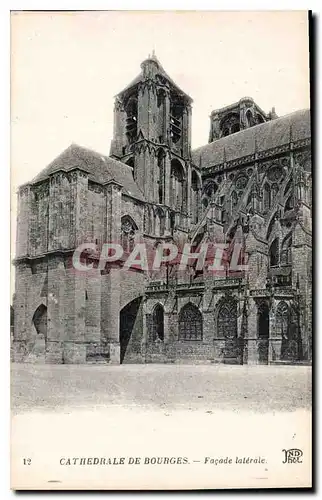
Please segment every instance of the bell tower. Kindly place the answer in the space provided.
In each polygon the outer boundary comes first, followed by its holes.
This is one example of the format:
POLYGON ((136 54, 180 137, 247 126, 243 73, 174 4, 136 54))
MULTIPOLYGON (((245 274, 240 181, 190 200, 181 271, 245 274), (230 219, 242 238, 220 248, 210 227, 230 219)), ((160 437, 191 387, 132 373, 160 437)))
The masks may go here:
POLYGON ((191 180, 191 107, 192 99, 179 88, 167 74, 156 57, 154 53, 141 63, 141 73, 123 90, 116 96, 114 111, 114 135, 111 146, 110 155, 132 167, 134 178, 148 202, 168 207, 174 212, 188 214, 190 210, 189 203, 189 193, 191 180))

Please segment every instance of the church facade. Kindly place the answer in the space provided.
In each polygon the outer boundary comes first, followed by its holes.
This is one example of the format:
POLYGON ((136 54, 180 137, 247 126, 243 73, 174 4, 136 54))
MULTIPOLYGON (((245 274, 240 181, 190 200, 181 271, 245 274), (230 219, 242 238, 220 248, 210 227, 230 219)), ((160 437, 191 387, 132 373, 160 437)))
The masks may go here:
POLYGON ((153 54, 141 64, 141 73, 115 98, 114 133, 109 157, 73 144, 68 148, 30 182, 19 188, 15 269, 14 328, 12 342, 12 359, 17 362, 46 363, 217 363, 256 364, 310 362, 312 355, 312 239, 311 216, 312 196, 310 111, 303 110, 278 118, 274 109, 267 114, 250 98, 243 98, 238 102, 211 113, 209 143, 195 150, 191 150, 191 98, 176 85, 153 54), (100 268, 92 243, 99 250, 106 241, 121 244, 125 256, 130 254, 137 243, 144 242, 152 249, 169 242, 181 249, 188 243, 196 254, 204 243, 220 243, 227 248, 222 273, 212 273, 208 265, 198 270, 192 258, 186 270, 181 271, 177 262, 165 264, 158 271, 124 267, 124 258, 100 268), (230 269, 231 249, 236 242, 242 246, 245 265, 238 273, 230 269), (91 268, 86 272, 78 272, 73 265, 73 254, 78 245, 91 244, 82 254, 82 263, 91 268))

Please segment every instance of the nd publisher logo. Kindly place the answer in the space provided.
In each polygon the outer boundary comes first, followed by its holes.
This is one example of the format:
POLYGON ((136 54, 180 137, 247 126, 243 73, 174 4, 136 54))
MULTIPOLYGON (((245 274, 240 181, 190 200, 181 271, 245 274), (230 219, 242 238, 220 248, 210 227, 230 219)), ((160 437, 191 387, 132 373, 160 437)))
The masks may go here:
POLYGON ((282 452, 284 452, 285 455, 284 460, 282 463, 289 463, 287 464, 294 463, 302 463, 301 457, 303 456, 303 451, 299 449, 293 448, 295 449, 288 449, 290 450, 283 449, 282 452))

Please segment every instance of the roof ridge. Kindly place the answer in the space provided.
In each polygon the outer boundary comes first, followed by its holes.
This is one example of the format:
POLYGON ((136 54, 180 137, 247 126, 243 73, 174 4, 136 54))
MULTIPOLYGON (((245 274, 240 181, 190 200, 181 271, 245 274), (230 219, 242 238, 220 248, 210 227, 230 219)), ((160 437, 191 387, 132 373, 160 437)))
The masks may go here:
POLYGON ((201 168, 206 169, 221 164, 241 159, 264 151, 268 151, 277 147, 281 147, 294 142, 302 141, 309 140, 311 136, 310 117, 310 108, 298 110, 283 116, 252 127, 247 128, 233 134, 228 135, 192 150, 192 161, 198 165, 201 157, 201 168))
POLYGON ((230 138, 233 136, 237 137, 239 133, 240 134, 244 133, 249 130, 253 130, 258 131, 259 128, 262 127, 268 126, 274 123, 282 121, 286 118, 287 118, 293 115, 300 114, 300 113, 309 111, 310 113, 310 108, 302 108, 304 109, 297 110, 281 116, 272 120, 269 120, 263 123, 256 124, 255 126, 239 130, 239 131, 229 135, 222 137, 211 142, 197 147, 197 148, 192 149, 192 152, 195 153, 199 151, 200 149, 205 148, 216 143, 219 143, 219 141, 223 141, 222 144, 226 141, 229 142, 230 138))

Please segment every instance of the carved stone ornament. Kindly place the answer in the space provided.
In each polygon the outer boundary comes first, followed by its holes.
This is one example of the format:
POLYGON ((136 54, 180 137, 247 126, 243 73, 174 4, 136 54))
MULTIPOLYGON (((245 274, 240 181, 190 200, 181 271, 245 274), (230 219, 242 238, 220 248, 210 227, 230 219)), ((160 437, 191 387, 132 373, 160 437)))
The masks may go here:
POLYGON ((272 182, 276 182, 280 180, 283 175, 283 170, 281 166, 277 164, 273 164, 268 170, 267 172, 267 176, 268 180, 272 182))
POLYGON ((239 189, 245 189, 246 185, 247 187, 248 180, 246 176, 240 176, 236 181, 236 188, 239 189))
POLYGON ((126 234, 132 233, 134 232, 133 227, 130 221, 127 220, 122 223, 122 225, 121 230, 126 234))

